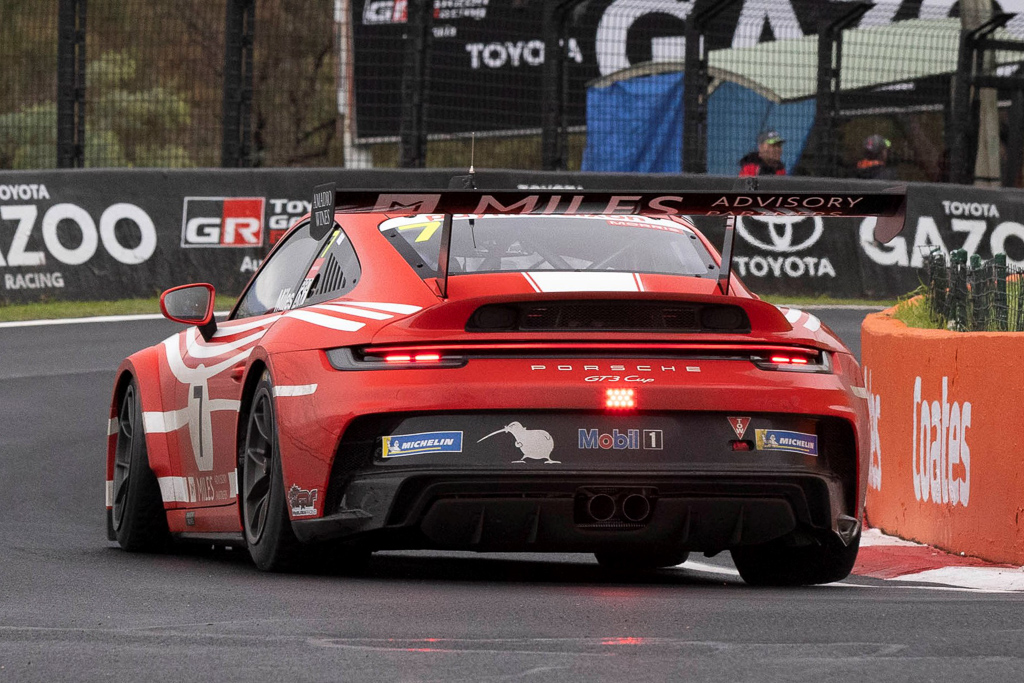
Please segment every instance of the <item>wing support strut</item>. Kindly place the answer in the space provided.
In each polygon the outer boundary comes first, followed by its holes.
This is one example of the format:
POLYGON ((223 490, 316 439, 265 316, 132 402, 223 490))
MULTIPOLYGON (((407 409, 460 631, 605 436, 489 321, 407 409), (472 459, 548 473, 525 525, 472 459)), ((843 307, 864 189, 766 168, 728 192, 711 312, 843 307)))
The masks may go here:
POLYGON ((731 266, 734 248, 736 215, 729 215, 726 219, 726 226, 721 258, 718 281, 718 288, 723 295, 728 295, 729 288, 731 277, 731 266))

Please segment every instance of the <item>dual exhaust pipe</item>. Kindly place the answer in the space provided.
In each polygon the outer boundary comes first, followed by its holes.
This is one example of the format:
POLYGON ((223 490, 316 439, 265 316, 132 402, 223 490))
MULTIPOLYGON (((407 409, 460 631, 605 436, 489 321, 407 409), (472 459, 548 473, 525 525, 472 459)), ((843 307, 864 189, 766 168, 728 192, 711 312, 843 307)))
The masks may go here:
POLYGON ((650 516, 652 509, 652 500, 645 492, 627 491, 612 493, 584 491, 586 497, 584 509, 590 522, 604 522, 623 521, 633 523, 645 522, 650 516))

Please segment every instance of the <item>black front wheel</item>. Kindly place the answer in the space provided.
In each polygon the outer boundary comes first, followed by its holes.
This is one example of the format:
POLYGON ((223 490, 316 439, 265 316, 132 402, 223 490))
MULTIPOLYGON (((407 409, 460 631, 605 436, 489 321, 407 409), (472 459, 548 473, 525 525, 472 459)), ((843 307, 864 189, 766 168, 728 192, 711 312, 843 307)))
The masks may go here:
POLYGON ((158 482, 149 465, 145 436, 142 407, 137 382, 133 379, 125 389, 119 406, 117 440, 115 450, 112 489, 113 496, 110 523, 116 540, 123 549, 133 552, 154 552, 164 550, 170 543, 170 536, 158 482))

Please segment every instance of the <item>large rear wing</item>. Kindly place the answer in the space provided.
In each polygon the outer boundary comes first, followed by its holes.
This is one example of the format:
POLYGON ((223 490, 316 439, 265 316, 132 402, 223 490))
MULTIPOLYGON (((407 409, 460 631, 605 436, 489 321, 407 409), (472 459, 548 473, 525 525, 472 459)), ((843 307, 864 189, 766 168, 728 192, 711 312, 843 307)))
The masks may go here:
POLYGON ((698 191, 659 192, 597 191, 535 191, 531 190, 501 191, 456 189, 416 192, 385 190, 336 190, 333 182, 315 188, 313 207, 314 228, 329 229, 334 213, 383 213, 394 215, 444 214, 438 269, 441 294, 446 295, 452 219, 453 214, 554 215, 643 215, 655 217, 682 216, 722 216, 727 218, 725 239, 721 253, 719 287, 723 293, 728 293, 734 238, 735 217, 742 216, 875 217, 874 239, 885 244, 902 232, 906 208, 906 189, 898 186, 881 192, 838 192, 736 191, 720 192, 698 191))

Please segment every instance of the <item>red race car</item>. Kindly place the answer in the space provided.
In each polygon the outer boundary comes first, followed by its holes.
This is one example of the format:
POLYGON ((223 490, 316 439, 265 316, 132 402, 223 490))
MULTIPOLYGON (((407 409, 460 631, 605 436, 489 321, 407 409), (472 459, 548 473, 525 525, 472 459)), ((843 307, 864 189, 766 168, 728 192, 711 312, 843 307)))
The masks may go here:
POLYGON ((866 395, 858 362, 835 336, 812 315, 763 303, 729 272, 735 216, 750 214, 877 215, 876 235, 885 242, 901 228, 904 196, 898 193, 672 193, 427 191, 418 193, 349 192, 320 187, 311 217, 297 223, 266 258, 225 321, 213 320, 213 286, 198 283, 166 291, 160 303, 166 317, 193 326, 126 359, 118 370, 110 413, 107 467, 108 535, 127 550, 162 549, 175 539, 246 547, 261 570, 302 570, 316 563, 351 568, 379 549, 422 548, 487 551, 592 552, 601 564, 624 570, 677 566, 692 551, 730 551, 744 580, 760 584, 817 584, 847 577, 858 553, 869 450, 866 395), (724 215, 726 240, 721 255, 684 215, 724 215))

